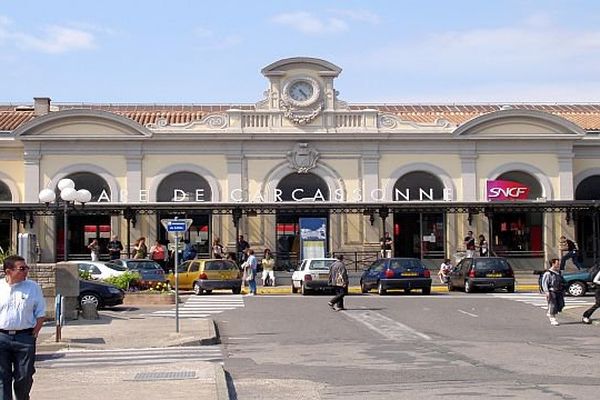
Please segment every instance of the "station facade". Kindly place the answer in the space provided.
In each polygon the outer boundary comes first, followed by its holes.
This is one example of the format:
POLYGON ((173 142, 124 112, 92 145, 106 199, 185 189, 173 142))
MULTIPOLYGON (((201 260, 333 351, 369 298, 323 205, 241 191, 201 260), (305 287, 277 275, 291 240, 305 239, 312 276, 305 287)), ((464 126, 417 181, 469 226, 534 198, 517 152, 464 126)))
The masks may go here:
POLYGON ((380 238, 388 231, 392 237, 394 256, 419 257, 432 264, 464 250, 463 240, 469 230, 485 236, 495 254, 512 258, 519 265, 541 267, 543 261, 559 255, 558 242, 561 235, 576 239, 588 264, 598 257, 598 218, 587 213, 549 212, 542 207, 524 211, 509 209, 489 215, 483 212, 450 211, 453 204, 486 205, 499 201, 538 205, 556 201, 600 200, 600 104, 474 104, 470 105, 350 104, 341 100, 334 84, 342 69, 324 59, 292 58, 277 61, 260 70, 268 83, 264 98, 255 104, 169 105, 52 104, 49 98, 35 98, 33 105, 0 105, 0 203, 6 205, 0 215, 0 247, 14 249, 18 232, 36 232, 40 244, 42 261, 60 260, 64 253, 62 242, 66 233, 72 257, 86 257, 86 244, 96 237, 104 245, 112 235, 148 238, 149 242, 168 239, 159 220, 176 216, 194 219, 188 237, 201 254, 209 255, 211 243, 218 237, 228 250, 235 251, 237 234, 243 234, 254 249, 272 248, 281 260, 292 265, 299 251, 300 218, 324 218, 327 252, 349 252, 364 260, 378 253, 380 238), (117 212, 95 213, 75 212, 70 216, 67 233, 59 215, 21 214, 19 205, 39 203, 38 194, 44 188, 54 189, 62 178, 72 178, 77 188, 92 192, 91 204, 134 205, 143 210, 127 221, 117 212), (250 211, 252 205, 278 204, 270 213, 245 212, 238 221, 214 209, 237 204, 250 211), (343 212, 351 204, 407 205, 382 214, 379 207, 343 212))

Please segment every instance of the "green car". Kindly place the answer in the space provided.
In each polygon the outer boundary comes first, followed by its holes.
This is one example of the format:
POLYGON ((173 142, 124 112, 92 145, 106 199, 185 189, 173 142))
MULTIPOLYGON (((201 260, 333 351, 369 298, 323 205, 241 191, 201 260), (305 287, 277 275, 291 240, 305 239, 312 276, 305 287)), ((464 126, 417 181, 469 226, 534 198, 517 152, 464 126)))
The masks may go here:
POLYGON ((584 296, 587 293, 585 292, 594 290, 595 285, 592 282, 593 276, 592 278, 590 272, 588 268, 575 272, 571 272, 563 273, 563 277, 566 281, 567 287, 566 294, 576 297, 584 296))

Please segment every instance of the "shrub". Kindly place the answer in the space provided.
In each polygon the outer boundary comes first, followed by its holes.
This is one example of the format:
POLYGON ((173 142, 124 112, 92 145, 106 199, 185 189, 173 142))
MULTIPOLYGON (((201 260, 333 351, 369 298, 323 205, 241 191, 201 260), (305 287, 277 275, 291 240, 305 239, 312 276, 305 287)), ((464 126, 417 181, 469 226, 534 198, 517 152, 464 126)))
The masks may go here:
POLYGON ((113 276, 106 279, 104 281, 113 285, 121 289, 126 291, 130 289, 130 287, 135 286, 135 282, 137 282, 141 278, 139 273, 129 271, 125 271, 124 273, 117 276, 113 276))
POLYGON ((83 280, 91 280, 93 279, 90 271, 85 271, 79 270, 79 278, 83 280))

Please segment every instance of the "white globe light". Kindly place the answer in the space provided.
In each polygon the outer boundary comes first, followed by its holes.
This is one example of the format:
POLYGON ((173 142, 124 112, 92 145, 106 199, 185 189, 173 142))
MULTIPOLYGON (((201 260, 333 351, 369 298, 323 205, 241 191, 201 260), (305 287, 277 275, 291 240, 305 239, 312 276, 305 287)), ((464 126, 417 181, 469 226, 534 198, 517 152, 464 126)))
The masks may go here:
POLYGON ((92 196, 91 192, 85 189, 79 189, 81 190, 77 190, 77 201, 79 201, 81 203, 86 203, 90 201, 92 197, 92 196))
POLYGON ((77 191, 73 188, 68 187, 61 190, 60 197, 65 201, 76 201, 77 199, 77 191))
POLYGON ((38 197, 40 201, 45 203, 49 203, 53 202, 56 198, 56 195, 54 191, 46 188, 46 189, 41 190, 38 196, 38 197))
POLYGON ((74 190, 75 185, 74 181, 70 179, 61 179, 58 183, 57 188, 61 191, 66 188, 73 188, 74 190))

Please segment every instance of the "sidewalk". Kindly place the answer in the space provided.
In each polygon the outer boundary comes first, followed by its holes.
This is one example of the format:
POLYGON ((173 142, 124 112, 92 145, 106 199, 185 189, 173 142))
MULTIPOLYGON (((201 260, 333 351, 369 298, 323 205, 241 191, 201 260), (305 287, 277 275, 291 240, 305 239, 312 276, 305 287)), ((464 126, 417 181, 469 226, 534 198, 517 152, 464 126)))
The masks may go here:
MULTIPOLYGON (((175 363, 154 363, 150 360, 122 365, 87 365, 83 367, 71 367, 46 365, 38 360, 31 397, 38 400, 105 399, 187 399, 192 398, 215 399, 229 399, 224 370, 221 363, 187 360, 184 353, 182 360, 175 363), (139 379, 143 376, 159 378, 155 379, 139 379)), ((76 320, 63 327, 61 343, 55 343, 55 327, 50 325, 43 328, 38 339, 38 358, 48 357, 52 353, 75 352, 89 354, 100 354, 104 351, 117 351, 125 349, 140 349, 136 351, 123 352, 122 356, 141 354, 156 348, 174 348, 182 346, 198 346, 218 343, 218 335, 212 319, 180 319, 180 333, 175 333, 175 320, 171 318, 146 317, 124 311, 101 310, 99 320, 76 320)))

